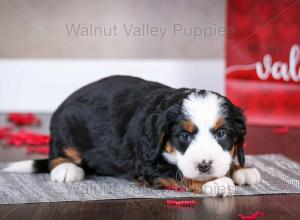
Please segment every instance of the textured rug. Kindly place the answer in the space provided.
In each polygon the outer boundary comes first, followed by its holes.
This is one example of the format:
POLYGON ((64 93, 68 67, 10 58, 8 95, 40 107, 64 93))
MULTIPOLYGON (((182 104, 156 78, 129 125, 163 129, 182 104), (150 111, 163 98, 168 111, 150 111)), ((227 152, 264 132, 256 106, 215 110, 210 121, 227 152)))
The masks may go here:
MULTIPOLYGON (((55 183, 50 181, 49 174, 26 174, 0 173, 0 204, 10 204, 29 203, 46 202, 77 201, 101 200, 114 199, 143 198, 168 198, 191 197, 203 197, 204 195, 185 192, 179 192, 168 190, 156 190, 139 186, 132 182, 120 179, 109 177, 90 176, 82 182, 70 184, 55 183)), ((247 156, 246 160, 248 165, 252 165, 256 167, 260 170, 262 177, 261 183, 254 187, 246 186, 236 187, 235 191, 235 195, 254 195, 277 194, 287 194, 300 193, 300 164, 281 155, 259 155, 255 156, 247 156)), ((0 164, 0 169, 4 168, 6 164, 0 164)))

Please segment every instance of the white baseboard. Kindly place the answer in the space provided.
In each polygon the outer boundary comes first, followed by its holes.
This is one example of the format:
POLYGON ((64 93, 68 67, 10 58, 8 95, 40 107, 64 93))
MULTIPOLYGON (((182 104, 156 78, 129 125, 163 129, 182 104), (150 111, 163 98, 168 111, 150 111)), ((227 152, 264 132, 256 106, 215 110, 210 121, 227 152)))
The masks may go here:
POLYGON ((64 59, 62 60, 48 59, 37 60, 33 59, 28 60, 18 59, 9 60, 3 59, 0 62, 0 112, 6 112, 17 111, 26 112, 30 111, 37 112, 52 112, 67 96, 80 87, 86 84, 104 77, 115 74, 122 75, 129 75, 141 77, 145 79, 156 81, 175 87, 186 87, 213 90, 223 94, 224 92, 224 64, 223 60, 147 60, 140 59, 128 60, 72 60, 64 59))

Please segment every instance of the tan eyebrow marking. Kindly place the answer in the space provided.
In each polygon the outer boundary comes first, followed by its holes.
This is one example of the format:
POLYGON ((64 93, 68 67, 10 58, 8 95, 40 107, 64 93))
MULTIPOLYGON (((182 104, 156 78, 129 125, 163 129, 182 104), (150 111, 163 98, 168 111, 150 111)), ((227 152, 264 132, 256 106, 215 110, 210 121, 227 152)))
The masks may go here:
POLYGON ((219 117, 214 126, 213 127, 214 130, 218 130, 220 128, 224 125, 224 118, 223 117, 219 117))
POLYGON ((183 129, 188 132, 191 133, 195 132, 196 131, 196 127, 191 120, 183 120, 181 124, 183 129))

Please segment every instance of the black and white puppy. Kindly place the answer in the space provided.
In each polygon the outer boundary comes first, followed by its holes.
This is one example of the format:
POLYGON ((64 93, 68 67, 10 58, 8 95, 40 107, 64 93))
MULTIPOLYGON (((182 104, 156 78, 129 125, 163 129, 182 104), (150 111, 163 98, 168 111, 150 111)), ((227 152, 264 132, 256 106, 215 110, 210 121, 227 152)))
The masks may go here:
POLYGON ((211 91, 182 88, 176 89, 158 83, 127 76, 112 76, 90 84, 76 91, 61 104, 52 116, 50 130, 51 134, 50 153, 48 160, 23 161, 10 164, 4 171, 11 172, 50 172, 52 182, 70 182, 83 180, 86 174, 113 176, 146 182, 151 186, 159 188, 175 184, 187 179, 186 190, 227 196, 234 187, 234 182, 239 185, 247 184, 254 185, 260 181, 260 173, 254 168, 244 168, 245 161, 243 149, 244 138, 246 134, 245 120, 241 109, 235 106, 225 97, 211 91), (233 158, 237 155, 239 165, 234 163, 233 158))

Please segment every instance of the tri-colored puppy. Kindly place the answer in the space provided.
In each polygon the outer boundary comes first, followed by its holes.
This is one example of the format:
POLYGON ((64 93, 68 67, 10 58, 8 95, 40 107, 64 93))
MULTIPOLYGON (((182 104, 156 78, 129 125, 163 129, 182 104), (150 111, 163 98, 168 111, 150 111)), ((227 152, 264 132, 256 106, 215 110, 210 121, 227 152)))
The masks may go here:
POLYGON ((245 120, 241 109, 235 106, 225 97, 211 91, 182 88, 176 89, 158 83, 127 76, 112 76, 90 84, 76 91, 61 104, 52 116, 50 129, 51 133, 50 154, 48 160, 23 161, 14 163, 3 170, 9 172, 41 172, 50 171, 51 181, 62 182, 82 181, 86 173, 92 174, 112 176, 141 181, 155 188, 161 188, 172 185, 183 185, 187 190, 206 193, 213 195, 229 195, 234 189, 234 182, 239 185, 249 184, 254 185, 260 181, 260 174, 256 168, 244 168, 245 161, 243 147, 246 130, 245 120), (237 155, 239 166, 232 161, 237 155))

